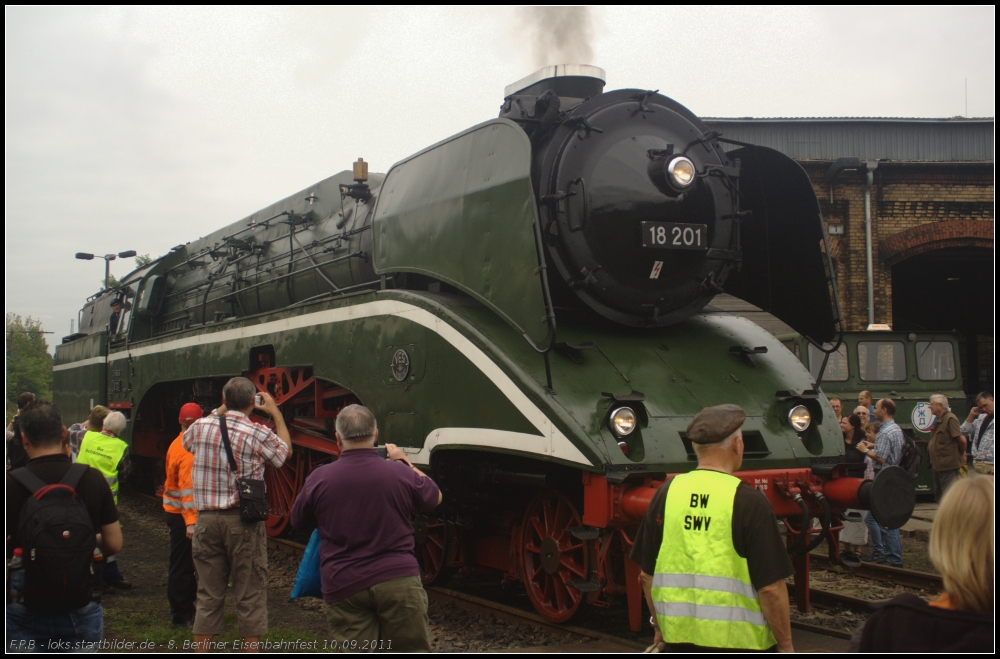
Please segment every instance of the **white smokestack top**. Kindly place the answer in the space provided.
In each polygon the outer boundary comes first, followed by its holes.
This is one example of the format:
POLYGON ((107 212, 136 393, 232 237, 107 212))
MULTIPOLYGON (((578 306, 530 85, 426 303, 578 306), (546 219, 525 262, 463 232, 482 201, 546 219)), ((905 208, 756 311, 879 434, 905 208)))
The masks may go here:
POLYGON ((606 72, 598 67, 580 64, 562 64, 558 65, 547 66, 505 87, 504 92, 505 97, 515 94, 541 81, 555 78, 568 77, 594 78, 606 83, 606 72))

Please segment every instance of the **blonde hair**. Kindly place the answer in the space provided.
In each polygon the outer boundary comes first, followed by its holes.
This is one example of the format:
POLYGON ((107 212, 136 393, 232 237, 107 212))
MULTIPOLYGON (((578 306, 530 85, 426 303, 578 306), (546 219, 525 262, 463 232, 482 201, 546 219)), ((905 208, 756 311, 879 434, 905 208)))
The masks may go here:
POLYGON ((89 429, 99 432, 102 429, 104 420, 112 410, 102 405, 97 405, 92 408, 87 421, 89 429))
POLYGON ((872 432, 877 434, 881 426, 881 422, 870 422, 863 428, 863 432, 867 433, 872 432))
POLYGON ((937 570, 942 574, 945 590, 959 609, 984 614, 993 614, 994 603, 994 496, 992 479, 977 474, 953 482, 943 497, 932 528, 929 547, 930 557, 937 570))

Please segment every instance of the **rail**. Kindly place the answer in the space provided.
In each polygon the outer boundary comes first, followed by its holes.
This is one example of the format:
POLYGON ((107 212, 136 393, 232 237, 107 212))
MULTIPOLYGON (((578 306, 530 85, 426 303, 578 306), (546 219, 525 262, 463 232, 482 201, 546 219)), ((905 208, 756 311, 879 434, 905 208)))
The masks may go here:
MULTIPOLYGON (((926 590, 943 590, 943 581, 941 576, 935 574, 871 563, 862 563, 858 568, 848 568, 849 573, 871 579, 889 581, 902 586, 926 590)), ((832 565, 826 557, 813 554, 810 559, 820 564, 832 565)))
MULTIPOLYGON (((630 650, 644 650, 647 645, 630 639, 573 625, 551 623, 536 614, 459 591, 440 587, 433 586, 426 588, 430 599, 452 605, 474 613, 487 613, 511 622, 529 625, 546 632, 559 635, 571 634, 592 641, 599 640, 624 646, 630 650)), ((877 602, 822 590, 811 589, 810 596, 815 603, 828 606, 835 605, 845 606, 857 610, 871 610, 877 602)), ((792 621, 791 626, 796 629, 847 640, 851 639, 851 633, 796 621, 792 621)), ((268 538, 268 548, 287 552, 301 558, 306 545, 281 538, 268 538)), ((794 589, 789 585, 790 591, 794 595, 794 589)))

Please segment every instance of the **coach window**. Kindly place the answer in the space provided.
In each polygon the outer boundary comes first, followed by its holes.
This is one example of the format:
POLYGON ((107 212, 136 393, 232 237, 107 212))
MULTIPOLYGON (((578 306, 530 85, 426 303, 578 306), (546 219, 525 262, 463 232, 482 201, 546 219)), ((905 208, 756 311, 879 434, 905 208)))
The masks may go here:
POLYGON ((917 375, 920 380, 929 381, 947 381, 954 380, 956 376, 953 345, 949 342, 943 341, 924 341, 915 343, 916 352, 917 375))
POLYGON ((906 361, 904 344, 900 342, 885 342, 858 342, 859 374, 862 381, 905 381, 907 377, 906 361))
MULTIPOLYGON (((842 343, 838 350, 830 354, 823 375, 823 382, 842 382, 848 380, 849 374, 847 355, 847 345, 842 343)), ((811 374, 814 379, 818 377, 825 355, 820 349, 810 343, 808 347, 809 365, 811 374)))

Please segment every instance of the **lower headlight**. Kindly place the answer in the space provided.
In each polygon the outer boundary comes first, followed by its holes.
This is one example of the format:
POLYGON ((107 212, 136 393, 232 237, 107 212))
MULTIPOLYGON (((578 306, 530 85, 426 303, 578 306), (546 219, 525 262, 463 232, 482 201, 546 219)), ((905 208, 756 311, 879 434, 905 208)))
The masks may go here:
POLYGON ((629 435, 634 431, 637 425, 637 416, 631 408, 623 407, 613 411, 610 417, 610 426, 617 436, 622 437, 629 435))
POLYGON ((791 426, 798 432, 802 432, 809 428, 811 421, 811 415, 807 408, 801 404, 792 408, 788 415, 788 420, 791 426))

